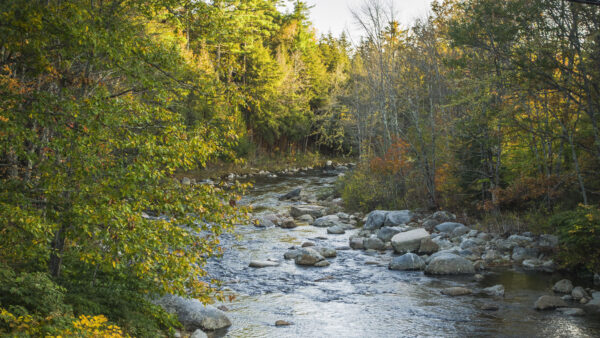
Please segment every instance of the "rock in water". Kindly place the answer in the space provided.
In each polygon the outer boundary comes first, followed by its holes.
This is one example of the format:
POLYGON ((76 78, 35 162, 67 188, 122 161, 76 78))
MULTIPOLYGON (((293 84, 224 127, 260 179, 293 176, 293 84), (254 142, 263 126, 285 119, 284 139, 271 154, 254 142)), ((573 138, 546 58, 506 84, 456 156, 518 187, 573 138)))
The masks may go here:
POLYGON ((303 248, 298 250, 298 254, 294 259, 295 263, 299 265, 306 265, 311 266, 325 259, 324 257, 315 250, 309 247, 307 248, 303 248))
POLYGON ((444 222, 435 226, 435 230, 439 232, 451 233, 453 230, 459 227, 464 226, 463 224, 454 222, 444 222))
POLYGON ((295 228, 298 226, 295 222, 293 218, 285 218, 281 223, 281 228, 290 229, 295 228))
POLYGON ((364 249, 364 242, 365 238, 364 237, 360 237, 352 236, 349 240, 349 246, 354 250, 359 250, 364 249))
POLYGON ((384 222, 384 226, 391 227, 397 226, 409 223, 411 220, 413 216, 412 212, 408 210, 402 210, 400 211, 391 211, 387 212, 385 218, 384 222))
POLYGON ((369 230, 375 230, 380 228, 384 225, 386 217, 388 211, 379 210, 375 210, 370 212, 367 216, 367 220, 364 226, 364 229, 369 230))
POLYGON ((484 293, 491 296, 502 297, 504 296, 505 292, 504 286, 500 284, 485 288, 481 291, 484 293))
POLYGON ((307 224, 312 224, 314 222, 314 218, 310 215, 308 214, 306 214, 299 217, 298 218, 299 221, 309 223, 307 224))
POLYGON ((393 236, 403 231, 404 231, 404 229, 400 227, 392 227, 384 226, 377 231, 377 237, 384 242, 389 242, 393 236))
POLYGON ((326 258, 332 258, 337 256, 337 253, 335 249, 326 247, 313 247, 313 249, 326 258))
POLYGON ((298 249, 292 249, 284 253, 284 257, 286 260, 290 259, 294 259, 300 255, 301 253, 302 252, 298 249))
POLYGON ((327 260, 324 260, 320 261, 314 264, 315 267, 326 267, 330 265, 330 264, 327 260))
POLYGON ((363 244, 365 249, 369 250, 369 249, 373 250, 377 250, 382 251, 380 250, 385 250, 385 244, 378 238, 374 236, 371 237, 366 239, 365 239, 363 244))
POLYGON ((561 298, 560 297, 544 295, 544 296, 539 297, 537 301, 535 302, 534 307, 537 310, 548 310, 562 307, 566 307, 568 306, 566 302, 561 298))
POLYGON ((571 281, 567 279, 565 279, 558 281, 553 287, 553 291, 556 292, 560 293, 569 294, 571 293, 573 289, 573 285, 571 281))
POLYGON ((429 263, 425 269, 425 273, 429 274, 438 275, 463 274, 474 274, 475 272, 473 264, 471 262, 464 258, 455 254, 444 252, 433 258, 429 263))
POLYGON ((583 316, 585 315, 585 311, 583 309, 579 308, 557 308, 557 310, 565 315, 572 316, 583 316))
POLYGON ((345 228, 343 225, 339 224, 328 228, 327 231, 328 234, 344 234, 345 232, 345 228))
POLYGON ((162 306, 167 312, 176 314, 180 323, 184 326, 187 331, 194 331, 198 329, 211 331, 228 327, 233 325, 224 312, 209 305, 204 305, 199 301, 195 299, 188 299, 173 295, 167 295, 156 301, 156 304, 162 306))
POLYGON ((578 301, 582 299, 583 298, 590 298, 588 294, 583 287, 579 286, 575 287, 574 287, 571 293, 572 298, 578 301))
POLYGON ((279 264, 278 262, 272 261, 266 261, 254 260, 249 263, 249 267, 257 268, 274 267, 278 266, 279 264))
POLYGON ((318 227, 330 227, 341 224, 340 221, 339 217, 336 215, 328 215, 316 219, 312 225, 318 227))
POLYGON ((295 218, 299 217, 303 215, 309 215, 314 218, 318 218, 323 216, 324 214, 324 207, 315 205, 299 205, 295 206, 290 207, 290 215, 295 218))
POLYGON ((198 329, 197 331, 196 329, 190 337, 191 338, 208 338, 207 334, 201 330, 198 329))
POLYGON ((293 190, 280 197, 279 200, 286 200, 291 199, 295 197, 299 197, 301 193, 302 188, 297 188, 293 190))
POLYGON ((472 293, 472 290, 462 287, 451 287, 442 290, 441 293, 445 295, 452 296, 459 296, 468 295, 472 293))
POLYGON ((401 253, 405 253, 419 250, 419 248, 422 240, 429 237, 429 233, 423 228, 413 230, 396 234, 392 237, 391 242, 392 246, 396 252, 401 253))
POLYGON ((292 325, 292 323, 284 320, 278 320, 275 322, 275 326, 287 326, 292 325))
POLYGON ((422 270, 425 266, 425 262, 417 255, 413 253, 408 253, 401 256, 395 257, 392 260, 389 265, 389 269, 394 270, 422 270))
POLYGON ((424 254, 429 255, 433 254, 439 250, 439 245, 433 241, 430 237, 429 237, 422 239, 419 248, 418 253, 422 255, 424 254))

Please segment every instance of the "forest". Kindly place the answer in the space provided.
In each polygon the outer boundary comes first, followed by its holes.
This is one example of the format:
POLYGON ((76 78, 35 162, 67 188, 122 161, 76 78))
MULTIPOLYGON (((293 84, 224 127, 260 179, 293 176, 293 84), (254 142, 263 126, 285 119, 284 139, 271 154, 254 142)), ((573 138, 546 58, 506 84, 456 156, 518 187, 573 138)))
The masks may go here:
POLYGON ((273 159, 311 154, 319 158, 339 157, 358 163, 354 170, 339 180, 335 191, 349 210, 366 212, 376 209, 448 210, 501 234, 522 230, 557 234, 562 242, 557 257, 563 268, 589 274, 600 270, 600 6, 561 0, 448 0, 434 1, 428 15, 407 26, 384 1, 368 0, 352 12, 363 36, 355 41, 346 35, 318 34, 309 19, 310 7, 302 1, 293 1, 291 10, 284 9, 281 0, 7 0, 0 2, 0 336, 171 336, 180 325, 175 317, 150 301, 158 295, 171 294, 193 297, 207 303, 220 298, 219 281, 211 279, 204 263, 221 254, 220 237, 248 218, 251 210, 233 203, 242 197, 247 185, 181 185, 176 174, 205 169, 216 163, 232 163, 239 167, 261 155, 273 159), (190 235, 190 227, 209 235, 201 237, 190 235))

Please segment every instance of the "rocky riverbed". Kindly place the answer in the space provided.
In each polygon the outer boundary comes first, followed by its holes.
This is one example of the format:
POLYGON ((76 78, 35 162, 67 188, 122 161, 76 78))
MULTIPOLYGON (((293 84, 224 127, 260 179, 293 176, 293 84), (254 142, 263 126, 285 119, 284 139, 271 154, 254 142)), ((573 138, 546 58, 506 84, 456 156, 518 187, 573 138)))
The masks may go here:
POLYGON ((457 222, 455 216, 447 212, 421 214, 406 210, 392 211, 374 211, 366 215, 344 213, 340 200, 325 196, 339 175, 348 168, 330 166, 325 170, 297 170, 284 173, 262 173, 255 177, 255 186, 241 202, 254 207, 253 221, 237 228, 235 233, 223 236, 224 256, 209 263, 208 269, 214 278, 222 280, 227 294, 233 297, 233 301, 214 305, 221 307, 213 315, 223 328, 216 330, 203 328, 210 337, 326 337, 471 336, 600 336, 600 296, 590 281, 569 280, 556 272, 552 256, 558 240, 552 235, 535 236, 527 233, 504 236, 482 232, 457 222))

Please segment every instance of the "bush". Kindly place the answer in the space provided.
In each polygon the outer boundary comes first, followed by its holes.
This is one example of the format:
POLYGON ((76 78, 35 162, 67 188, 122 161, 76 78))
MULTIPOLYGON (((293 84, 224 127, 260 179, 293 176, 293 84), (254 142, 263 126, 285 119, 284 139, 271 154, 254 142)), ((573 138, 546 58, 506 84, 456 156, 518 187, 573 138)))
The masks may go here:
POLYGON ((580 269, 584 269, 593 272, 600 271, 600 211, 597 206, 585 206, 581 205, 575 210, 564 212, 555 215, 550 219, 550 224, 556 228, 560 239, 560 249, 558 259, 565 268, 580 269))

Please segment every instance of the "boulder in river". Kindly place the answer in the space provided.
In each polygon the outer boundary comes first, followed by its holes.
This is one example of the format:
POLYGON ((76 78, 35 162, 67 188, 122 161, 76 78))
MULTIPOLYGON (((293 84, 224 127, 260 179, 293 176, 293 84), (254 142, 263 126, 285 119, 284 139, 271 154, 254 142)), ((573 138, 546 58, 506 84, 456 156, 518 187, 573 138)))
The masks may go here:
POLYGON ((402 210, 400 211, 390 211, 386 213, 384 223, 383 225, 389 227, 399 226, 410 222, 413 216, 412 212, 408 210, 402 210))
POLYGON ((202 304, 198 299, 188 299, 173 295, 166 295, 158 300, 155 304, 162 306, 167 312, 176 314, 180 323, 189 331, 194 331, 198 329, 213 331, 231 326, 231 322, 224 312, 212 306, 202 304))
POLYGON ((328 234, 344 234, 345 232, 346 227, 341 224, 339 224, 328 228, 327 231, 328 234))
POLYGON ((423 228, 412 230, 405 232, 399 233, 392 237, 391 242, 392 246, 396 252, 400 253, 404 253, 416 251, 419 249, 422 240, 429 237, 429 233, 423 228))
POLYGON ((421 240, 419 248, 418 253, 422 255, 430 255, 438 251, 439 249, 439 245, 433 241, 430 237, 428 237, 421 240))
POLYGON ((316 219, 312 225, 318 227, 331 227, 337 225, 341 225, 339 217, 336 215, 328 215, 316 219))
POLYGON ((394 257, 389 265, 389 270, 421 270, 425 267, 425 263, 422 258, 417 255, 413 253, 408 253, 401 256, 394 257))
POLYGON ((462 257, 452 253, 446 252, 439 254, 431 259, 431 260, 425 269, 425 273, 429 274, 438 275, 467 274, 474 274, 475 272, 473 264, 468 260, 462 257))
POLYGON ((511 257, 513 261, 520 263, 521 262, 527 259, 534 259, 538 257, 539 251, 537 248, 525 248, 517 246, 513 248, 513 252, 511 257))
POLYGON ((303 215, 309 215, 313 217, 313 218, 317 218, 322 217, 325 213, 325 208, 321 206, 315 205, 310 205, 306 204, 308 205, 299 205, 291 206, 290 211, 290 215, 293 217, 297 218, 303 215))
POLYGON ((377 237, 384 242, 389 242, 393 236, 405 230, 407 228, 399 227, 394 227, 384 226, 377 231, 377 237))
POLYGON ((326 258, 332 258, 337 256, 337 253, 335 249, 327 247, 313 247, 313 249, 326 258))
POLYGON ((583 309, 579 308, 557 308, 557 311, 565 315, 570 316, 583 316, 585 315, 585 311, 583 309))
POLYGON ((583 298, 590 298, 589 294, 586 291, 583 287, 579 286, 575 287, 574 287, 571 293, 571 295, 573 299, 578 301, 582 299, 583 298))
POLYGON ((266 217, 256 217, 253 221, 254 226, 259 227, 274 227, 275 225, 273 221, 266 217))
POLYGON ((363 245, 365 250, 385 250, 385 243, 375 236, 373 236, 364 240, 363 245))
POLYGON ((290 229, 295 228, 298 226, 292 217, 284 219, 281 223, 281 228, 290 229))
POLYGON ((571 294, 571 293, 573 289, 573 285, 571 281, 567 279, 563 279, 554 284, 553 289, 554 292, 566 294, 571 294))
POLYGON ((298 249, 298 255, 293 259, 297 265, 304 265, 311 266, 316 264, 316 263, 325 259, 321 254, 312 248, 309 247, 307 248, 298 249))
POLYGON ((379 210, 375 210, 371 212, 367 215, 367 219, 364 225, 364 229, 369 230, 375 230, 380 228, 384 225, 386 217, 386 216, 389 211, 379 210))
POLYGON ((281 196, 280 196, 279 200, 288 200, 300 196, 302 190, 301 188, 297 188, 293 190, 281 196))
POLYGON ((198 329, 199 330, 195 330, 190 337, 191 338, 208 338, 207 334, 203 331, 198 329))
POLYGON ((314 222, 314 218, 310 215, 308 214, 304 214, 306 215, 302 215, 297 218, 298 221, 303 222, 310 224, 312 224, 314 222))
POLYGON ((278 266, 279 264, 279 262, 268 260, 262 261, 264 260, 253 260, 249 263, 249 267, 257 268, 274 267, 278 266))
POLYGON ((464 287, 452 287, 441 290, 443 291, 440 292, 445 295, 452 296, 459 296, 468 295, 472 293, 472 290, 469 289, 464 287))
POLYGON ((299 249, 291 249, 284 253, 284 257, 286 260, 293 259, 294 259, 300 255, 301 253, 299 249))
POLYGON ((365 238, 363 237, 355 236, 351 236, 349 240, 349 247, 355 250, 359 250, 364 249, 364 242, 365 238))
POLYGON ((551 296, 546 295, 539 297, 537 301, 535 302, 534 307, 537 310, 549 310, 568 306, 566 302, 561 298, 556 296, 551 296))
POLYGON ((436 231, 446 233, 452 233, 453 230, 459 227, 464 226, 463 224, 454 222, 443 222, 445 223, 438 224, 435 228, 436 231))

